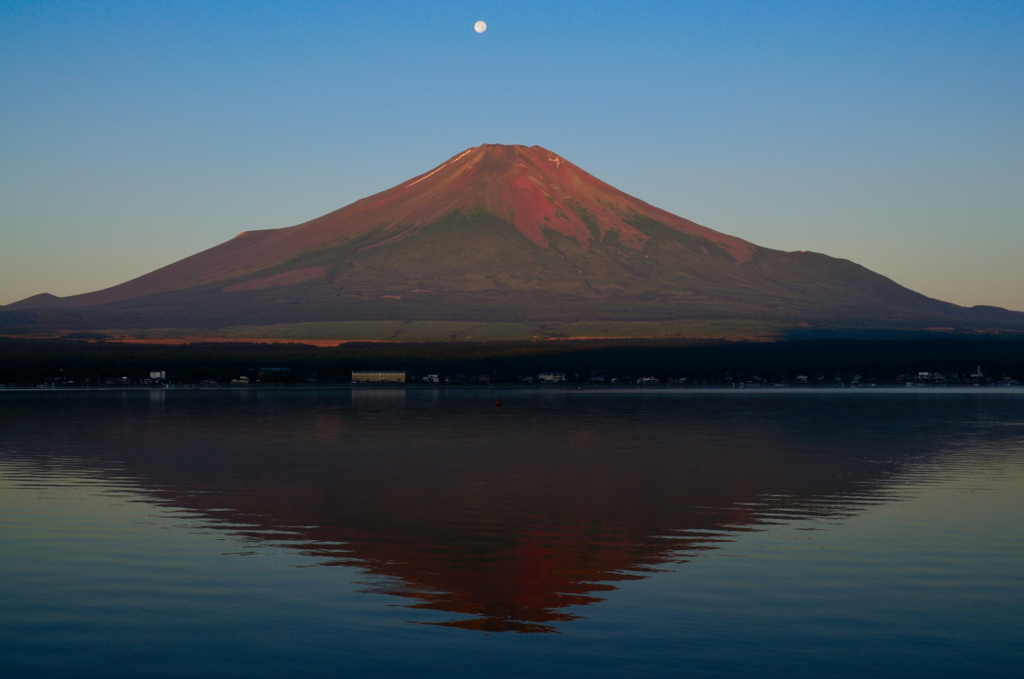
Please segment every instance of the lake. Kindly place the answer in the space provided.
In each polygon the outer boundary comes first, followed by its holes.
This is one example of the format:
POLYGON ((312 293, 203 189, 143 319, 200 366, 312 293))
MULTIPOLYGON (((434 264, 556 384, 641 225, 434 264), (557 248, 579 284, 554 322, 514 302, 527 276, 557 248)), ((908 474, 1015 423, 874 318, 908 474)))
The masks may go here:
POLYGON ((13 677, 279 677, 284 676, 643 677, 1016 677, 1024 663, 1024 392, 1017 390, 918 390, 768 391, 348 388, 296 390, 165 390, 0 392, 0 676, 13 677))

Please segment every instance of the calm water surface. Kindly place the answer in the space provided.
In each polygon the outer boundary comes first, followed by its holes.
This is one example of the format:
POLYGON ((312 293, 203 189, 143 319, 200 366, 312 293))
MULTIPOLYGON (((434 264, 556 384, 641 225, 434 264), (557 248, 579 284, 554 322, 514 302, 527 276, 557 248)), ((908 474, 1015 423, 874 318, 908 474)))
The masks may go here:
POLYGON ((302 391, 0 392, 0 677, 447 676, 1012 677, 1024 666, 1024 393, 759 393, 343 389, 302 391))

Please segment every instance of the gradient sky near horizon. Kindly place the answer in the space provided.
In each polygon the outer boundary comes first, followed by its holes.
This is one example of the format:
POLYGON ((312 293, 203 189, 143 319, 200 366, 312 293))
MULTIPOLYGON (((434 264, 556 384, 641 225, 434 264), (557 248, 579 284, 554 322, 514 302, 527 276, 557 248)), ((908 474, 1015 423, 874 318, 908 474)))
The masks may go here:
POLYGON ((540 144, 633 196, 717 230, 782 250, 813 250, 858 262, 926 295, 966 305, 990 304, 1024 311, 1024 2, 605 1, 408 2, 6 1, 0 4, 0 305, 44 291, 63 296, 115 285, 251 230, 295 225, 392 186, 481 143, 540 144), (487 21, 487 33, 474 33, 476 20, 487 21))

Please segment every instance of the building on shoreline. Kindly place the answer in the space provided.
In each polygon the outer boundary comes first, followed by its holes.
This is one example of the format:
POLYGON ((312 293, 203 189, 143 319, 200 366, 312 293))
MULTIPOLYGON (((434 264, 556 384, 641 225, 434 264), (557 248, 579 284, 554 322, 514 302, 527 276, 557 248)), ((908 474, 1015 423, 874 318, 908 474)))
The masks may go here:
POLYGON ((406 371, 351 371, 351 383, 406 383, 406 371))

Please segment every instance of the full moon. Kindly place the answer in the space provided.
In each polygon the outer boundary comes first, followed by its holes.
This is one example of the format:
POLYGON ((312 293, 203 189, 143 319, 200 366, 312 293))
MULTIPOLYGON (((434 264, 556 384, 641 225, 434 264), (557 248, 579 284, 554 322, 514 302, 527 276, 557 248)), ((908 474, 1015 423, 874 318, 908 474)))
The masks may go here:
POLYGON ((474 26, 474 30, 478 33, 482 33, 486 31, 488 25, 483 21, 477 21, 474 26))

